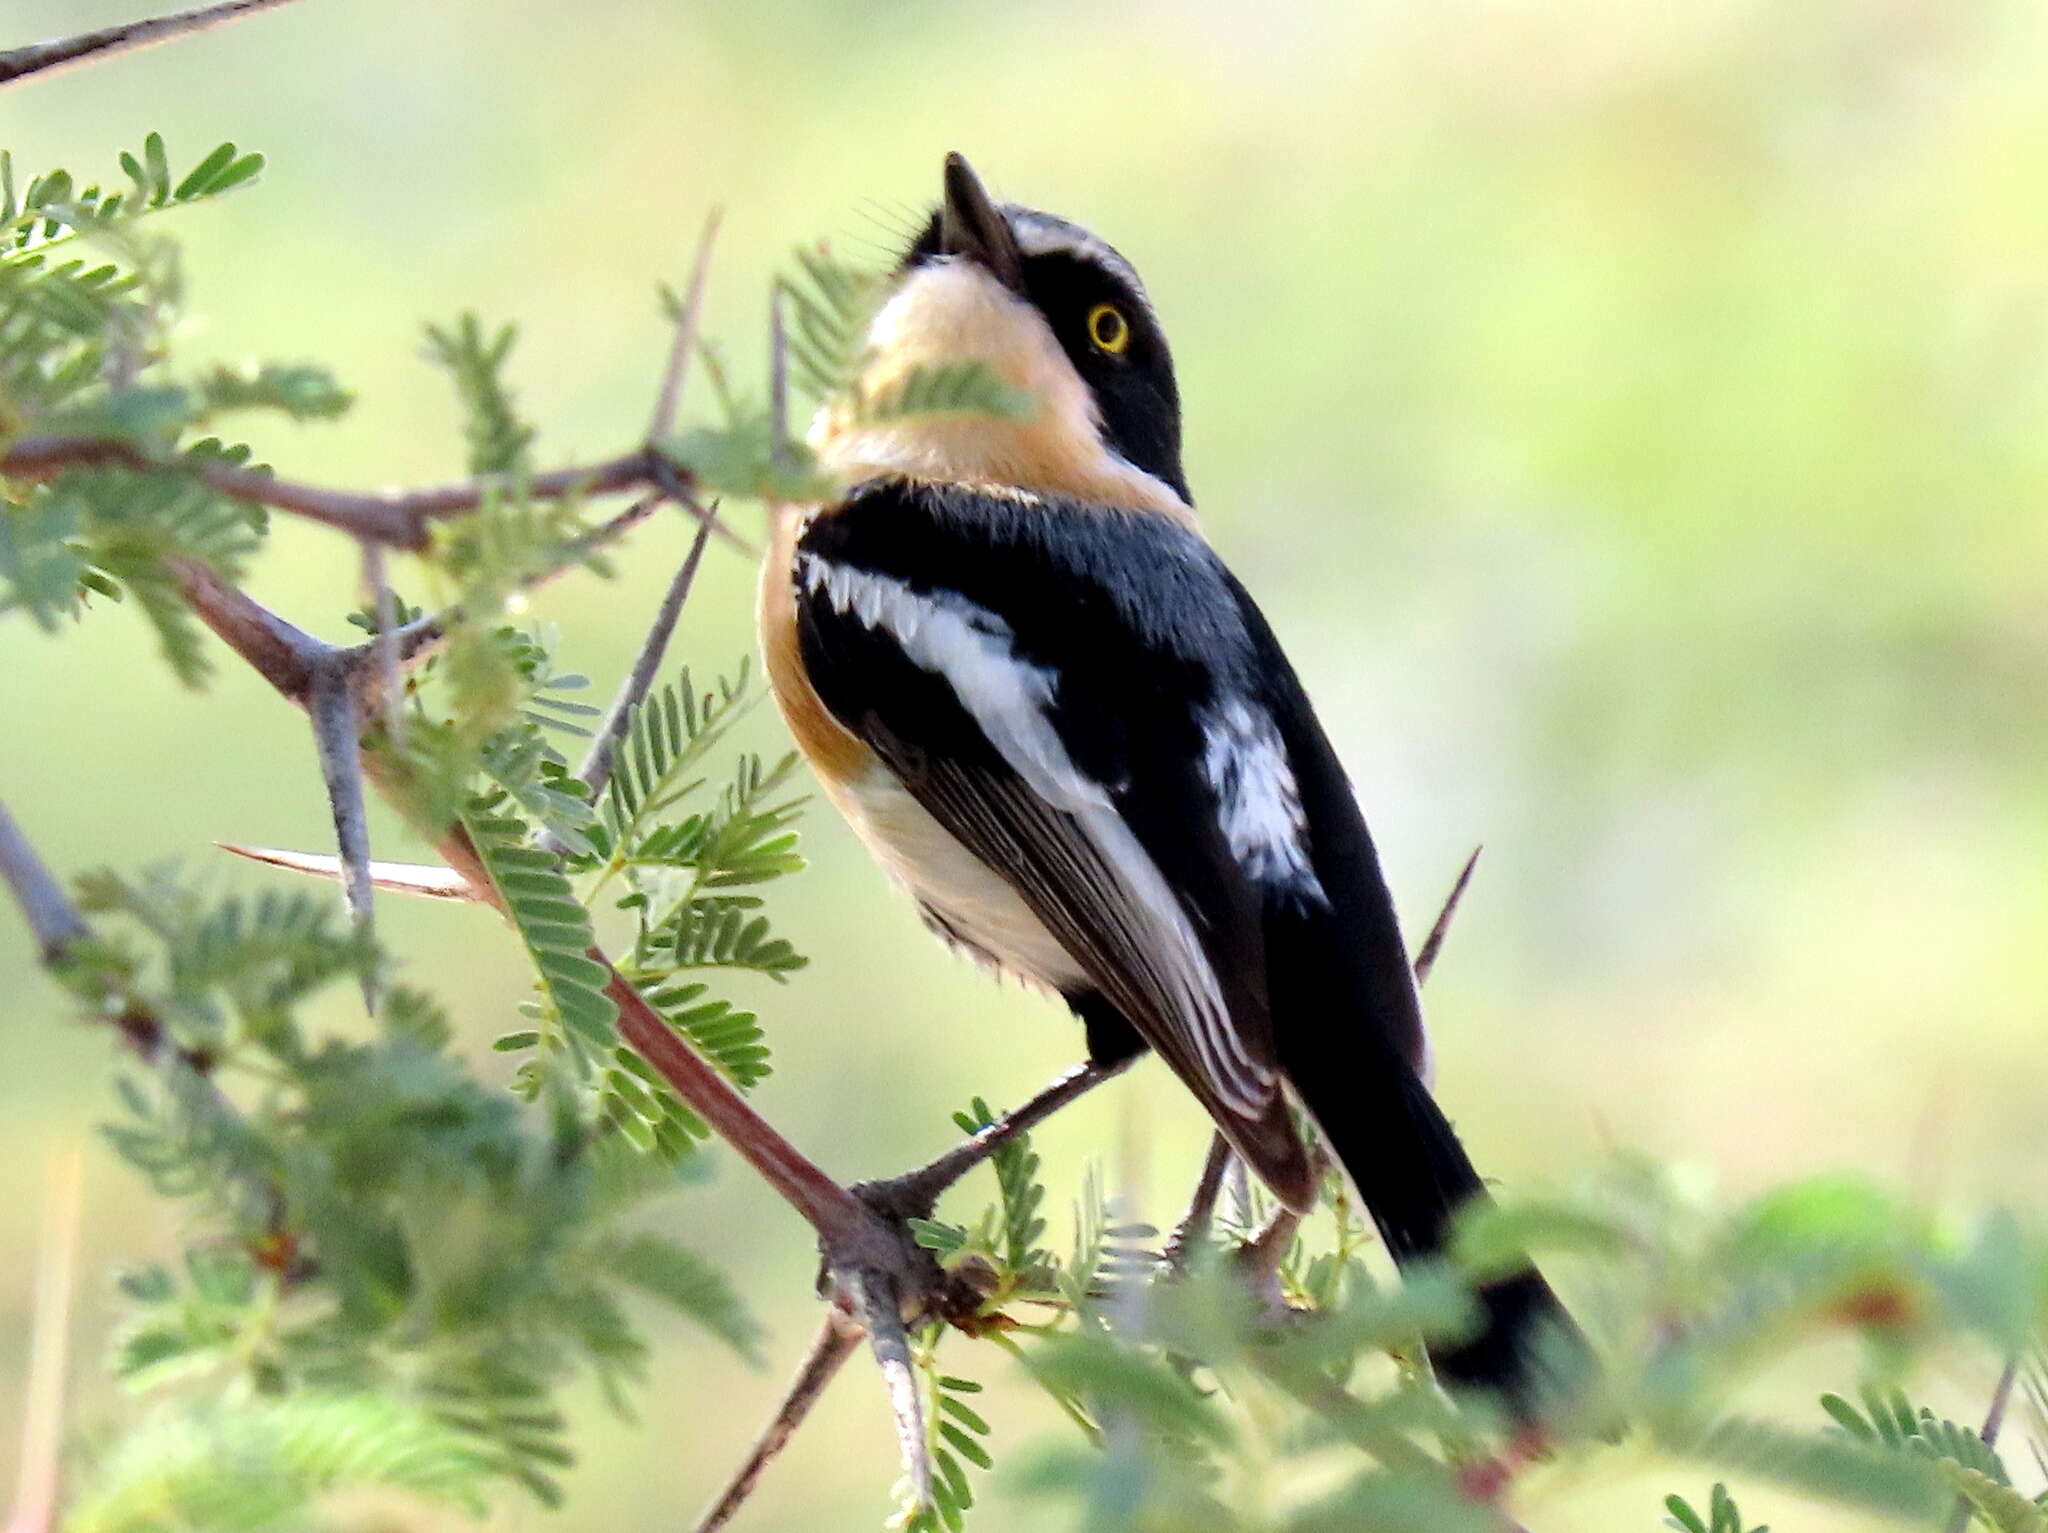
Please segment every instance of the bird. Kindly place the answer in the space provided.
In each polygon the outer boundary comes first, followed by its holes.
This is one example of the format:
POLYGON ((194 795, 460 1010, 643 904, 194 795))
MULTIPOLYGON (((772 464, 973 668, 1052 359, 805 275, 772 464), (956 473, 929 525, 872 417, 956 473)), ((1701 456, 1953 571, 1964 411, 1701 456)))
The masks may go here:
MULTIPOLYGON (((780 711, 826 796, 945 943, 1061 999, 1082 1023, 1091 1067, 1105 1073, 1150 1050, 1166 1063, 1281 1204, 1303 1213, 1314 1205, 1320 1172, 1294 1116, 1302 1113, 1351 1180, 1397 1265, 1442 1256, 1458 1212, 1487 1193, 1430 1087, 1432 1063, 1409 957, 1374 845, 1344 769, 1264 615, 1202 534, 1183 467, 1181 401, 1161 320, 1131 262, 1092 231, 1050 213, 995 200, 959 154, 944 162, 942 199, 897 261, 864 335, 856 397, 876 400, 930 369, 979 367, 1027 404, 1018 411, 879 413, 842 401, 821 406, 807 439, 839 498, 776 508, 757 604, 765 669, 780 711)), ((1476 1331, 1430 1355, 1438 1377, 1531 1408, 1547 1333, 1578 1334, 1544 1277, 1527 1265, 1480 1287, 1476 1331)))

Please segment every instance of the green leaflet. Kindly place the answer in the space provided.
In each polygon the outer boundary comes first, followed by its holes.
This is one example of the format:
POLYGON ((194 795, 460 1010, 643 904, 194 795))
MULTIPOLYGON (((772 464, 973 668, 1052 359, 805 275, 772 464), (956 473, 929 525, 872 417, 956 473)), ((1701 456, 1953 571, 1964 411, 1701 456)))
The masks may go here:
MULTIPOLYGON (((616 1045, 617 1006, 605 992, 609 972, 588 955, 596 943, 589 917, 552 854, 530 845, 528 824, 508 812, 503 795, 474 796, 461 817, 535 966, 542 993, 542 1057, 566 1053, 579 1077, 588 1077, 616 1045)), ((538 1089, 538 1080, 530 1080, 529 1093, 538 1089)))

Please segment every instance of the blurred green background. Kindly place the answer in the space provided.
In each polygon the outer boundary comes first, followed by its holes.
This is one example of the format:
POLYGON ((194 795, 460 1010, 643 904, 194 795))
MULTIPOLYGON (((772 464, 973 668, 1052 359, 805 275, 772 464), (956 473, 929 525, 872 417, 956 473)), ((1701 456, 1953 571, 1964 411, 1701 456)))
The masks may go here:
MULTIPOLYGON (((999 192, 1094 224, 1139 264, 1175 342, 1187 406, 1188 467, 1211 534, 1272 615, 1352 769, 1411 926, 1423 926, 1473 843, 1488 852, 1430 993, 1444 1098, 1482 1166, 1512 1189, 1565 1175, 1617 1142, 1706 1167, 1732 1192, 1819 1167, 1854 1167, 1935 1200, 2039 1205, 2048 1156, 2048 522, 2039 500, 2048 460, 2048 16, 2036 5, 1888 0, 1252 5, 1030 5, 309 0, 276 16, 0 94, 0 137, 22 167, 98 172, 156 128, 185 161, 223 137, 272 156, 259 189, 178 220, 194 297, 185 360, 307 356, 331 363, 362 401, 340 426, 263 432, 258 449, 290 474, 361 486, 451 476, 461 464, 446 381, 418 359, 418 323, 470 306, 524 326, 514 377, 553 462, 616 451, 641 430, 664 343, 652 286, 681 277, 706 207, 727 207, 711 327, 753 369, 770 263, 812 235, 880 258, 934 195, 942 152, 963 149, 999 192)), ((0 632, 0 793, 58 866, 216 861, 214 839, 319 847, 328 830, 303 729, 231 665, 204 697, 174 690, 131 614, 109 611, 55 642, 12 618, 0 632)), ((779 1060, 762 1107, 837 1172, 881 1175, 939 1147, 969 1093, 1014 1101, 1077 1055, 1080 1034, 1049 1004, 995 988, 933 947, 835 820, 807 824, 815 870, 786 896, 787 930, 815 959, 793 989, 759 996, 779 1060)), ((171 1220, 90 1138, 110 1073, 107 1037, 65 1021, 9 911, 0 938, 0 1476, 10 1469, 44 1166, 57 1146, 88 1145, 80 1420, 115 1404, 95 1368, 107 1266, 169 1245, 171 1220)), ((638 1426, 591 1415, 568 1515, 507 1505, 500 1526, 679 1527, 755 1431, 779 1386, 682 1330, 665 1334, 638 1426)), ((887 1510, 889 1434, 869 1365, 857 1362, 760 1493, 747 1528, 875 1527, 887 1510)), ((1042 1135, 1058 1204, 1090 1155, 1155 1219, 1168 1219, 1195 1170, 1205 1125, 1155 1065, 1042 1135)), ((799 1224, 728 1160, 714 1188, 681 1205, 699 1245, 724 1250, 791 1360, 809 1334, 811 1259, 799 1224)), ((384 931, 482 1042, 503 1027, 525 983, 513 942, 481 914, 384 902, 384 931)), ((665 521, 631 544, 619 584, 565 583, 540 602, 573 664, 610 687, 686 537, 665 521)), ((351 551, 329 534, 283 527, 256 590, 322 632, 356 601, 351 551)), ((719 553, 684 620, 681 651, 715 667, 750 649, 751 568, 719 553)), ((1654 1469, 1529 1506, 1535 1527, 1647 1528, 1662 1492, 1709 1476, 1654 1469)), ((0 43, 131 18, 135 0, 3 0, 0 43)), ((992 1533, 1045 1521, 997 1475, 978 1526, 992 1533)), ((1856 1527, 1759 1492, 1749 1513, 1802 1531, 1856 1527)), ((995 1401, 999 1457, 1046 1419, 995 1401)), ((1946 1403, 1973 1413, 1976 1376, 1958 1366, 1946 1403)), ((417 855, 386 817, 379 853, 417 855)))

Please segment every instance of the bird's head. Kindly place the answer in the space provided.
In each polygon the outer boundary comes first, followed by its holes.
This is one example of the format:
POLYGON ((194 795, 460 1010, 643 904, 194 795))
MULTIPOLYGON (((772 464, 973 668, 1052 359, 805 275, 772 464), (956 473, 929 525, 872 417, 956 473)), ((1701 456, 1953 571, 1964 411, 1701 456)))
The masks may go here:
POLYGON ((1181 465, 1179 399, 1168 344, 1136 272, 1117 251, 1086 229, 1046 213, 992 200, 965 159, 954 153, 945 160, 943 200, 903 256, 867 334, 861 393, 876 399, 919 370, 978 362, 1029 401, 1014 419, 978 414, 935 414, 873 424, 844 409, 822 415, 812 437, 828 463, 853 474, 879 472, 1069 495, 1100 503, 1189 515, 1189 498, 1181 465))

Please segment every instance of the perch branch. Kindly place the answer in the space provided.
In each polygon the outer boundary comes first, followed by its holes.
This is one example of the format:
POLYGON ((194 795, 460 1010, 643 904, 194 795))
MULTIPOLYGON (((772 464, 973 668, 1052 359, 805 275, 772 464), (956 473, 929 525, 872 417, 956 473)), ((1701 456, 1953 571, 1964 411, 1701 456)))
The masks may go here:
MULTIPOLYGON (((449 484, 386 492, 350 492, 283 479, 266 472, 225 463, 179 464, 153 459, 125 439, 45 434, 20 438, 0 454, 0 476, 29 480, 46 479, 72 466, 115 466, 135 471, 191 474, 228 499, 287 512, 348 533, 360 539, 420 552, 428 545, 430 521, 473 512, 493 495, 553 500, 662 488, 664 475, 689 478, 648 445, 598 463, 524 476, 495 475, 449 484)), ((751 554, 753 548, 729 529, 719 529, 723 540, 751 554)))
POLYGON ((0 86, 118 53, 137 49, 192 34, 287 4, 292 0, 222 0, 218 3, 174 14, 104 28, 66 38, 12 49, 0 54, 0 86))

